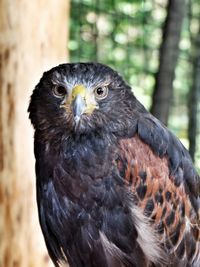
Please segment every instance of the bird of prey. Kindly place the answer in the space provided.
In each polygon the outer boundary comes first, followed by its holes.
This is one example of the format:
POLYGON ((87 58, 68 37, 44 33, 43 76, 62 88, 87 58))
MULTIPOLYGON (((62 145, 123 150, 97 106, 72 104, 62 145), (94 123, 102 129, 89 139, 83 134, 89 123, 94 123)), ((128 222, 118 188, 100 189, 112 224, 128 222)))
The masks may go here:
POLYGON ((158 120, 150 114, 136 98, 130 88, 118 73, 107 66, 97 63, 73 63, 59 65, 44 73, 41 79, 33 92, 28 110, 30 118, 35 130, 34 141, 34 149, 36 161, 36 180, 39 220, 49 254, 55 266, 64 266, 68 263, 70 267, 159 267, 163 266, 178 267, 200 267, 200 179, 194 167, 187 151, 178 139, 158 120))

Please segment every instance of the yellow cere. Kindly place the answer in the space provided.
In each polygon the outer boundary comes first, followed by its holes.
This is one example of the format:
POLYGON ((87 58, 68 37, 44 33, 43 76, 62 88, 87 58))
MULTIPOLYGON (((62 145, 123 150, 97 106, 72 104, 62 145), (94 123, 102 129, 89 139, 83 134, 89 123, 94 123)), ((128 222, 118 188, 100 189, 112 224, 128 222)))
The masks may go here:
POLYGON ((95 100, 92 100, 92 97, 85 87, 84 85, 80 84, 81 85, 76 85, 72 90, 72 100, 74 100, 78 94, 79 95, 84 99, 86 105, 84 113, 89 114, 91 114, 92 113, 94 109, 98 109, 97 102, 96 104, 95 100))
POLYGON ((77 85, 73 88, 72 93, 72 99, 75 99, 77 95, 83 96, 82 97, 84 100, 86 97, 86 88, 82 85, 77 85))

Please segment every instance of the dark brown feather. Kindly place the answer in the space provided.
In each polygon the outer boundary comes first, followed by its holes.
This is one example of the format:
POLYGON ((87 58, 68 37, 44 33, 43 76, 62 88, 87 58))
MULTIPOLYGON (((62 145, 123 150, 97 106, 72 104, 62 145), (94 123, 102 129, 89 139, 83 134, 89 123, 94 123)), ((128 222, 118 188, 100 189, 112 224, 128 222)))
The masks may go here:
POLYGON ((150 216, 155 229, 157 230, 164 248, 172 257, 176 257, 191 262, 198 258, 200 253, 200 224, 198 219, 198 215, 193 207, 183 181, 178 185, 176 185, 173 175, 170 175, 169 164, 169 158, 167 154, 161 157, 157 155, 152 151, 151 147, 143 142, 136 134, 134 138, 120 140, 120 155, 122 160, 118 160, 117 162, 120 173, 124 176, 127 182, 130 186, 138 202, 138 206, 142 209, 145 215, 150 216), (126 161, 126 167, 122 165, 126 161))
POLYGON ((60 65, 45 73, 33 92, 29 106, 30 118, 35 130, 34 150, 36 159, 37 199, 40 223, 49 254, 56 267, 68 260, 70 267, 199 267, 200 255, 199 209, 200 205, 200 178, 194 168, 188 152, 177 138, 168 131, 166 127, 150 114, 145 109, 132 93, 130 86, 125 83, 118 73, 106 66, 96 63, 76 63, 60 65), (79 104, 80 111, 87 107, 89 98, 96 108, 91 115, 86 108, 77 121, 77 99, 82 99, 79 104), (81 95, 70 104, 76 85, 82 85, 87 99, 81 95), (98 98, 94 95, 95 89, 106 85, 108 95, 104 98, 98 98), (64 94, 61 98, 55 94, 55 86, 64 88, 64 94))

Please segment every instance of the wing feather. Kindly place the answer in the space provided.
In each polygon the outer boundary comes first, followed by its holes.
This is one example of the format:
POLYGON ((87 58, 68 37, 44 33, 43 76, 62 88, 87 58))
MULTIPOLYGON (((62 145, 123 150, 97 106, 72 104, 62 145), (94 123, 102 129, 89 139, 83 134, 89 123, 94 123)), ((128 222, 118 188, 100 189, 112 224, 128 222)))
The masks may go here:
POLYGON ((179 140, 166 129, 159 121, 149 114, 146 114, 138 120, 138 128, 137 132, 133 137, 121 139, 117 164, 120 175, 126 180, 134 194, 136 203, 146 216, 150 217, 154 227, 160 235, 160 239, 167 253, 174 257, 174 263, 179 257, 184 267, 186 262, 194 265, 198 263, 200 251, 200 224, 199 220, 200 202, 200 178, 193 166, 190 156, 179 140))

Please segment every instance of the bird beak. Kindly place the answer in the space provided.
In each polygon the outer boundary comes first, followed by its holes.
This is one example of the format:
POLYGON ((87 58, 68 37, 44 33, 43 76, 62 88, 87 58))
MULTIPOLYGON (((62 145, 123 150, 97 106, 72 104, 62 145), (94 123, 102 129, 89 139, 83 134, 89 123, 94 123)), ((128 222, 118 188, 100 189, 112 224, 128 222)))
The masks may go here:
POLYGON ((74 117, 77 122, 80 118, 80 117, 84 112, 86 107, 86 103, 84 97, 83 98, 80 94, 76 94, 78 95, 74 96, 74 98, 72 102, 72 109, 74 116, 74 117))
POLYGON ((72 90, 72 110, 74 115, 75 121, 79 121, 80 118, 82 114, 91 114, 96 106, 96 105, 91 103, 91 98, 87 91, 87 89, 82 85, 76 85, 72 90))

